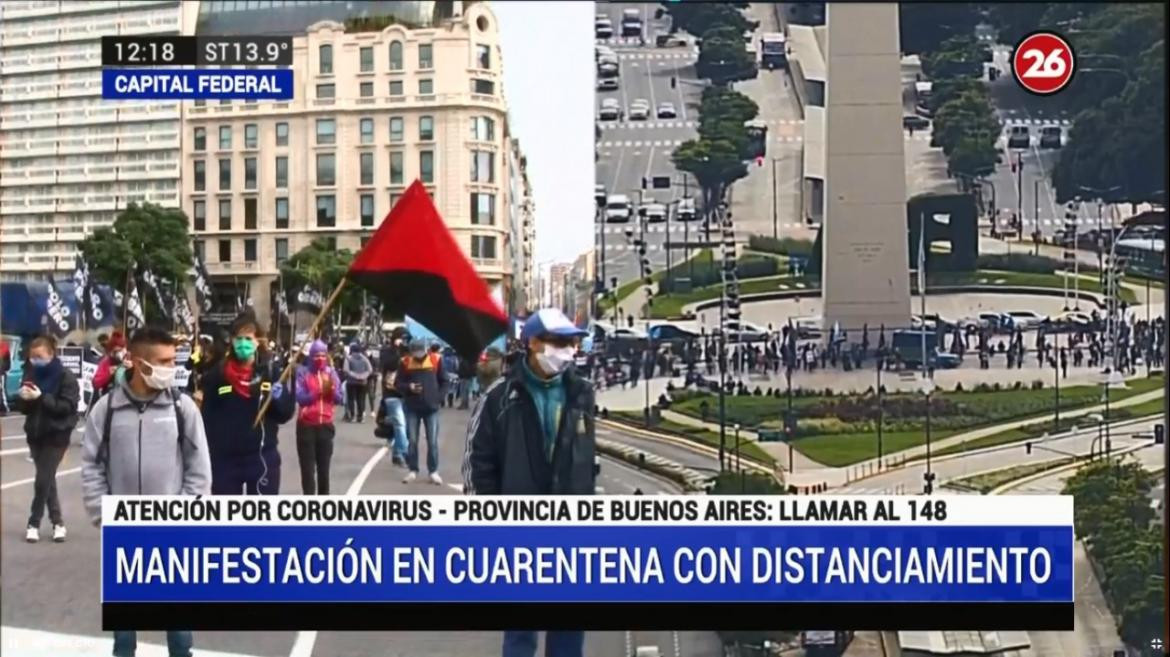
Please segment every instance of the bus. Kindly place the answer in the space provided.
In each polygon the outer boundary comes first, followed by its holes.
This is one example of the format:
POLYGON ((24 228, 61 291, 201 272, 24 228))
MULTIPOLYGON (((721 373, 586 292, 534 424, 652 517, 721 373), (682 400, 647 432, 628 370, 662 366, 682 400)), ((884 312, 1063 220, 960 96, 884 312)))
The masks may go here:
POLYGON ((788 63, 787 56, 787 47, 786 38, 783 33, 769 33, 761 36, 760 47, 761 66, 771 70, 777 68, 786 68, 788 63))
POLYGON ((1123 260, 1126 273, 1152 278, 1164 279, 1166 274, 1165 239, 1160 237, 1151 236, 1141 236, 1125 237, 1116 243, 1115 252, 1117 257, 1123 260))
POLYGON ((764 157, 766 153, 767 131, 767 123, 761 120, 753 120, 745 123, 745 127, 748 137, 748 151, 745 159, 754 159, 764 157))

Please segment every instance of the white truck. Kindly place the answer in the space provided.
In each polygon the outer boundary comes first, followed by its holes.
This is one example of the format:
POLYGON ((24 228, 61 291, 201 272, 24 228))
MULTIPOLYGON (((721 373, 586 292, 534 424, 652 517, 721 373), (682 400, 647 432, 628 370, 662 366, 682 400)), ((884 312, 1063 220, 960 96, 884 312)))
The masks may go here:
POLYGON ((636 648, 635 657, 662 657, 662 652, 658 646, 640 646, 636 648))

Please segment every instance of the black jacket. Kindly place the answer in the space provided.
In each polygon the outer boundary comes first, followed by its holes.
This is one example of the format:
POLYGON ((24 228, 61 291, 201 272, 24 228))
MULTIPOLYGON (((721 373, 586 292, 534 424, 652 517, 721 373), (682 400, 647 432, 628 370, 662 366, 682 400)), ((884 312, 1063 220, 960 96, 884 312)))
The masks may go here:
POLYGON ((252 424, 264 399, 269 396, 273 381, 268 375, 269 369, 264 361, 256 363, 250 388, 251 396, 245 399, 236 393, 224 374, 224 361, 220 360, 214 367, 203 373, 200 383, 203 395, 201 410, 213 466, 217 467, 237 458, 255 456, 261 449, 265 451, 277 449, 279 426, 291 420, 296 411, 295 394, 292 384, 287 382, 282 386, 282 396, 267 407, 264 421, 254 430, 252 424))
POLYGON ((470 483, 473 494, 571 494, 590 495, 595 493, 595 453, 594 393, 590 384, 571 368, 562 375, 566 389, 565 404, 551 462, 545 457, 543 432, 536 407, 524 383, 521 366, 513 366, 498 384, 491 387, 477 406, 469 427, 470 441, 465 466, 465 480, 470 483))
MULTIPOLYGON (((78 406, 80 390, 77 378, 73 371, 65 368, 56 394, 44 392, 37 400, 25 401, 16 396, 11 400, 16 408, 25 414, 24 429, 27 441, 32 444, 60 447, 67 447, 70 443, 72 434, 78 422, 78 406)), ((24 380, 31 380, 31 370, 25 373, 24 380)))

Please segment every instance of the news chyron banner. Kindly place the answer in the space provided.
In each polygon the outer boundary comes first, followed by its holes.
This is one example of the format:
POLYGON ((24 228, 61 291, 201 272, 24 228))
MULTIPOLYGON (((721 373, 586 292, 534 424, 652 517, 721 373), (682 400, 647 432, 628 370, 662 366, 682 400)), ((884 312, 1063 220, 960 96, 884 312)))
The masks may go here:
POLYGON ((218 630, 305 630, 702 629, 755 630, 814 627, 826 629, 1073 629, 1073 502, 1069 496, 804 497, 783 496, 598 496, 594 497, 342 496, 105 497, 102 512, 102 593, 104 629, 171 629, 218 630))
POLYGON ((109 100, 213 100, 286 101, 293 99, 292 37, 140 36, 136 37, 102 36, 102 98, 109 100))

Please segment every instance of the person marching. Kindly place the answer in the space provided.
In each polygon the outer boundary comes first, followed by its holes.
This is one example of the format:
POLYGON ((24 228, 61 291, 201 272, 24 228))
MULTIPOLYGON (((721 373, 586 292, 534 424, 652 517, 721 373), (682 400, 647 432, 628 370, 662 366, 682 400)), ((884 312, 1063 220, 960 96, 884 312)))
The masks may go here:
POLYGON ((408 443, 406 458, 409 471, 403 481, 408 484, 418 478, 419 466, 419 441, 420 423, 426 431, 427 443, 427 465, 430 481, 436 485, 442 485, 442 480, 438 472, 439 466, 438 439, 439 410, 443 402, 443 391, 442 384, 444 375, 439 354, 433 351, 428 353, 425 343, 418 338, 410 342, 408 354, 401 362, 397 371, 395 385, 398 391, 403 397, 408 443))
POLYGON ((295 384, 296 401, 300 408, 296 428, 296 442, 303 495, 329 494, 329 473, 335 430, 333 418, 335 405, 346 403, 337 371, 331 366, 327 345, 322 340, 315 340, 309 348, 306 362, 297 368, 295 384))
POLYGON ((293 395, 284 390, 284 385, 269 378, 267 363, 257 362, 258 324, 253 314, 247 311, 233 322, 231 329, 231 343, 228 352, 217 365, 204 372, 201 379, 202 415, 207 431, 212 468, 212 494, 258 494, 273 495, 279 493, 281 460, 278 445, 279 426, 289 421, 295 412, 293 395), (253 427, 258 412, 267 397, 272 399, 259 426, 253 427))
POLYGON ((345 359, 343 368, 346 380, 346 409, 345 420, 362 424, 364 418, 367 392, 366 387, 369 380, 374 371, 373 365, 365 353, 364 346, 359 343, 354 343, 350 348, 350 353, 345 359))
POLYGON ((77 424, 80 388, 75 374, 64 366, 56 355, 56 342, 52 337, 43 336, 34 339, 30 344, 24 378, 15 405, 17 409, 25 414, 24 429, 31 456, 35 465, 34 493, 25 537, 28 542, 39 542, 39 528, 47 504, 55 542, 63 542, 67 536, 58 496, 56 481, 57 470, 69 446, 72 434, 77 424))
MULTIPOLYGON (((471 435, 464 462, 465 494, 488 495, 589 495, 595 494, 595 454, 594 396, 591 384, 573 369, 577 344, 587 332, 578 328, 559 310, 548 307, 530 315, 520 332, 527 351, 509 368, 500 383, 489 388, 473 414, 468 430, 471 435)), ((586 635, 581 631, 548 631, 546 638, 546 657, 582 657, 586 635)), ((503 657, 534 657, 537 646, 537 631, 505 631, 502 649, 503 657)))
POLYGON ((105 346, 106 355, 100 360, 92 382, 95 397, 105 393, 125 381, 127 370, 131 362, 126 346, 126 339, 122 332, 116 331, 110 335, 105 346))
MULTIPOLYGON (((95 403, 87 418, 82 444, 82 485, 84 505, 92 524, 100 527, 102 498, 106 495, 208 495, 211 491, 211 465, 204 426, 197 403, 174 387, 176 341, 168 332, 154 328, 146 328, 133 333, 129 348, 134 364, 128 378, 95 403)), ((167 631, 169 657, 190 657, 193 643, 191 631, 167 631)), ((133 631, 114 631, 114 657, 134 657, 137 647, 137 633, 133 631)))

